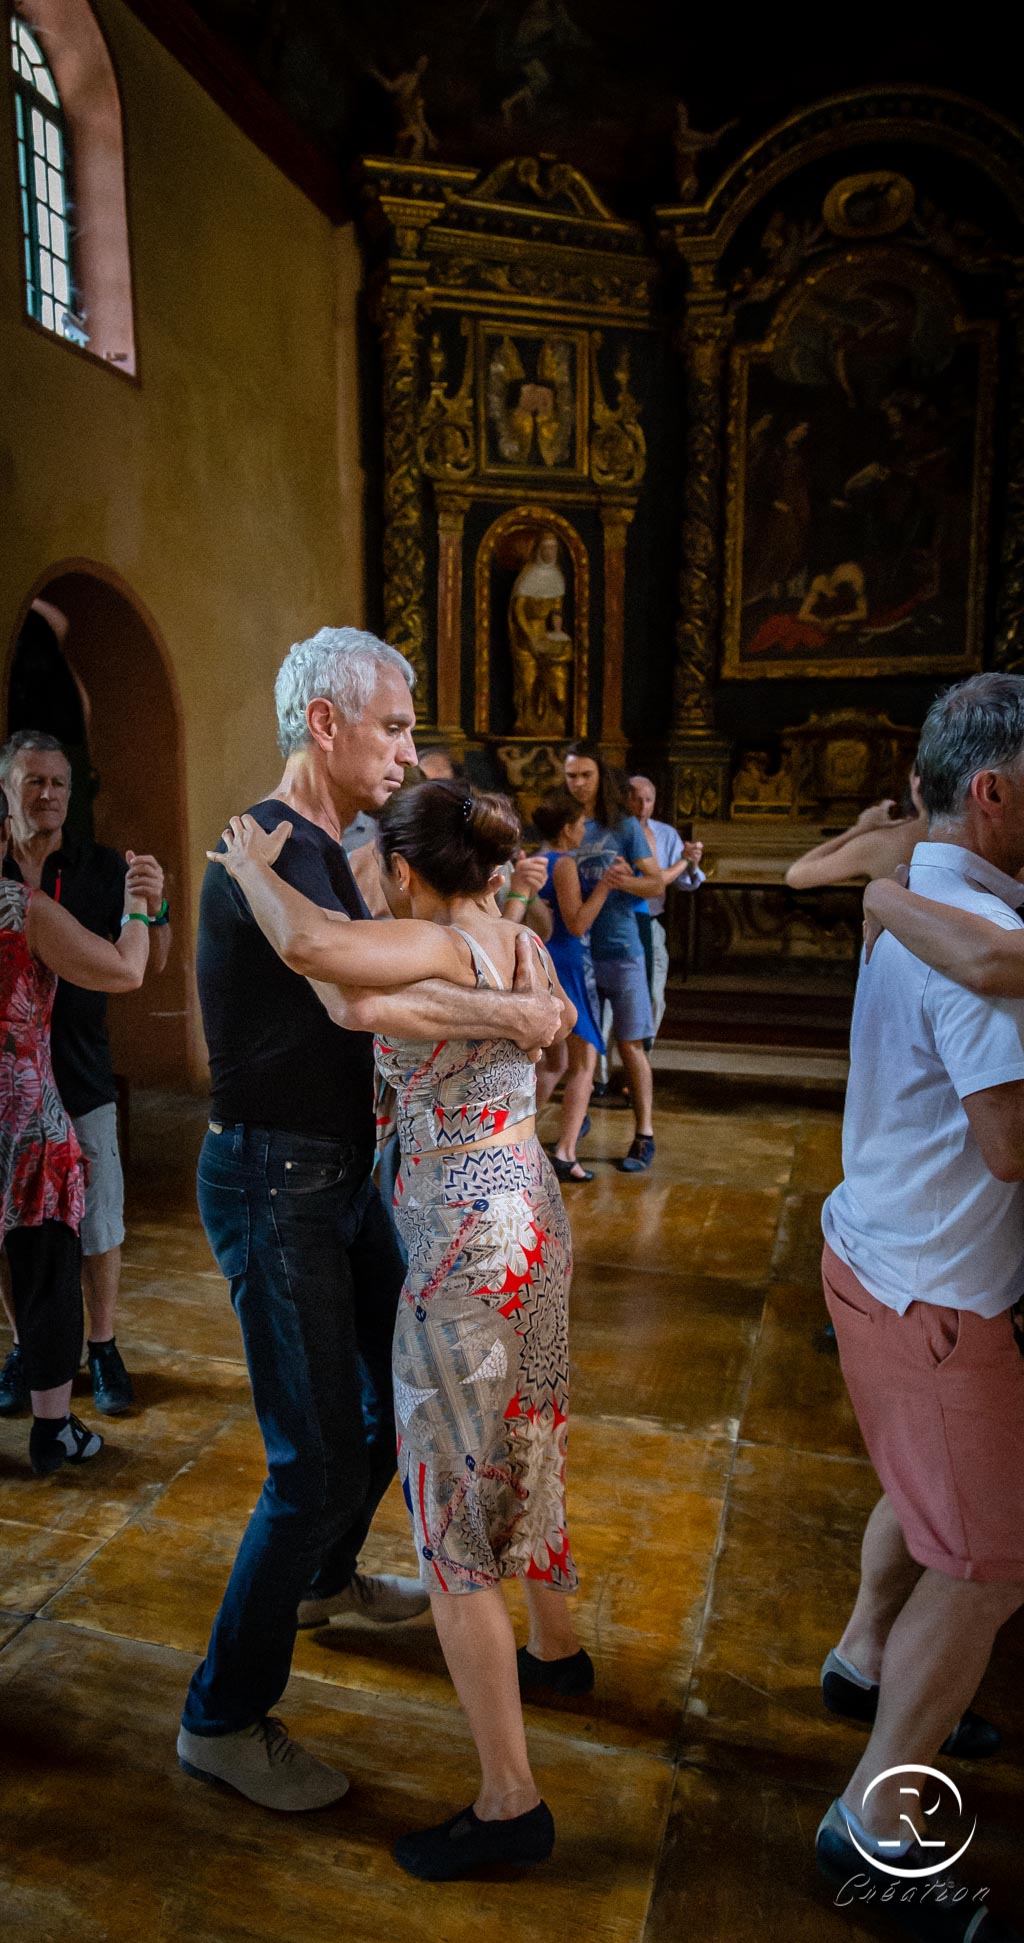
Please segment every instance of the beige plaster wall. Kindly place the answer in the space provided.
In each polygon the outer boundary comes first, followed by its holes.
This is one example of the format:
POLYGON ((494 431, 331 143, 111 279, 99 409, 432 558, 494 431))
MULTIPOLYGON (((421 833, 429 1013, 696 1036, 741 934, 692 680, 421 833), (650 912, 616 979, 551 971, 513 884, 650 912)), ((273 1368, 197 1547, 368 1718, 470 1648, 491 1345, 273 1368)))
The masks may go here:
MULTIPOLYGON (((206 844, 230 810, 254 799, 277 779, 270 688, 286 646, 326 621, 362 620, 362 483, 358 469, 355 321, 360 262, 350 234, 340 233, 260 154, 118 0, 97 0, 120 82, 126 138, 139 380, 136 385, 25 324, 11 139, 0 139, 0 333, 3 403, 0 413, 0 659, 8 653, 27 598, 60 562, 91 560, 120 577, 150 613, 166 647, 184 727, 184 801, 193 921, 206 844)), ((140 718, 128 760, 142 763, 161 723, 140 718)), ((202 1074, 202 1037, 193 1019, 188 1046, 191 1077, 202 1074)), ((131 684, 130 654, 124 653, 123 681, 131 684)))

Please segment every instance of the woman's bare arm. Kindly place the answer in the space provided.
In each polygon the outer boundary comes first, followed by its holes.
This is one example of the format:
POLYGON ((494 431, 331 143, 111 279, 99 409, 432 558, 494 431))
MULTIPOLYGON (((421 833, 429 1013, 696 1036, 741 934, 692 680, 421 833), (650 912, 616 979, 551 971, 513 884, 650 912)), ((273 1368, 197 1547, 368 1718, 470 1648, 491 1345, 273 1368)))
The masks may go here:
POLYGON ((915 817, 899 824, 850 831, 841 839, 832 840, 837 847, 819 846, 792 864, 785 873, 785 882, 790 888, 804 889, 841 884, 859 879, 873 880, 878 877, 888 877, 901 864, 908 864, 924 829, 921 820, 915 817))
POLYGON ((981 916, 927 899, 886 878, 868 884, 863 905, 870 925, 889 931, 915 956, 961 985, 984 996, 1024 998, 1024 931, 1006 929, 981 916))
POLYGON ((611 886, 606 871, 586 900, 583 900, 578 868, 573 857, 568 854, 558 858, 553 868, 552 879, 561 916, 568 930, 576 937, 584 937, 605 903, 611 886))
POLYGON ((466 988, 432 979, 396 990, 364 990, 309 981, 334 1022, 348 1029, 429 1042, 444 1038, 508 1039, 535 1056, 567 1031, 560 998, 548 990, 531 932, 521 926, 516 942, 516 973, 512 991, 499 991, 490 987, 466 988))
POLYGON ((620 855, 608 869, 609 887, 642 898, 662 895, 665 887, 662 872, 654 856, 640 857, 633 863, 620 855))
MULTIPOLYGON (((137 990, 143 982, 149 955, 149 930, 147 924, 136 921, 125 924, 116 943, 94 935, 45 893, 39 892, 29 901, 25 931, 29 948, 54 974, 85 990, 115 993, 137 990)), ((142 912, 144 899, 126 900, 126 909, 135 906, 142 912)))
POLYGON ((415 920, 392 921, 385 929, 368 922, 341 923, 280 878, 271 868, 292 830, 286 821, 269 834, 249 816, 232 818, 225 835, 225 850, 207 855, 236 879, 261 930, 284 963, 292 970, 312 980, 342 986, 391 988, 432 978, 450 979, 456 986, 472 974, 462 945, 446 927, 415 920))
POLYGON ((259 925, 286 964, 308 978, 332 1018, 348 1028, 426 1039, 444 1037, 510 1038, 526 1049, 550 1043, 562 1027, 562 1010, 556 998, 540 989, 534 964, 535 946, 516 940, 517 970, 513 992, 489 992, 462 983, 473 975, 462 942, 442 925, 399 919, 382 928, 372 921, 339 922, 340 913, 323 911, 277 877, 271 867, 291 831, 287 822, 268 835, 249 817, 231 819, 224 853, 207 853, 239 880, 259 925))

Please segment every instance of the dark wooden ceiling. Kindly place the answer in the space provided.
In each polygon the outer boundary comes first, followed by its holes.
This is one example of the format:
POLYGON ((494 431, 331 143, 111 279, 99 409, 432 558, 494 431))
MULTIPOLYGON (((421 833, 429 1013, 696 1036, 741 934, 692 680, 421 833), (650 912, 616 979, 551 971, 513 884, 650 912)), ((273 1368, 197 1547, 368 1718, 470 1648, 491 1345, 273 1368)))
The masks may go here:
POLYGON ((488 166, 512 153, 555 154, 590 176, 619 214, 632 217, 673 196, 672 133, 677 101, 686 100, 694 127, 706 129, 736 120, 717 152, 717 165, 725 164, 774 122, 816 98, 875 83, 917 83, 955 89, 1018 118, 1018 68, 1002 12, 944 25, 942 13, 932 13, 927 26, 901 22, 896 11, 872 21, 821 10, 805 21, 791 9, 737 10, 707 3, 701 10, 667 6, 664 0, 128 0, 133 9, 260 146, 336 220, 346 214, 345 182, 357 154, 393 152, 394 104, 373 71, 392 79, 427 55, 422 92, 439 159, 488 166))

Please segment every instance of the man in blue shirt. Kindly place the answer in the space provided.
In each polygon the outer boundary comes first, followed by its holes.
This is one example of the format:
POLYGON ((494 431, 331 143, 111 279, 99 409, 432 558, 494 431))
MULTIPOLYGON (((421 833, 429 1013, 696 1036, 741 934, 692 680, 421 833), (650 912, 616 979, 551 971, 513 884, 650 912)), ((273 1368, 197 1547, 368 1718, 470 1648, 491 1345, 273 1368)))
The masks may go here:
POLYGON ((629 809, 638 821, 659 866, 665 888, 661 895, 647 899, 646 908, 650 918, 650 986, 655 1038, 664 1017, 669 957, 664 921, 665 893, 673 883, 682 891, 695 891, 705 882, 705 874, 700 867, 703 854, 702 842, 685 842, 674 827, 652 817, 657 795, 653 782, 645 776, 635 775, 630 778, 629 809))

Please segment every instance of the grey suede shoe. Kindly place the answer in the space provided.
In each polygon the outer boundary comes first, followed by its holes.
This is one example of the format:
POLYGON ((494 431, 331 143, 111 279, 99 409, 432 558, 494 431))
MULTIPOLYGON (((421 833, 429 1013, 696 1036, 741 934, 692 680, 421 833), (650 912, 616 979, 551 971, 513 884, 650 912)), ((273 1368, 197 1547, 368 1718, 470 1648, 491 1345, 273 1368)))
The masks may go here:
POLYGON ((366 1576, 356 1573, 349 1584, 330 1596, 303 1599, 298 1606, 297 1623, 300 1630, 325 1626, 337 1618, 354 1615, 364 1620, 380 1624, 392 1624, 418 1616, 429 1607, 429 1595, 418 1579, 389 1575, 366 1576))
POLYGON ((176 1744, 180 1766, 191 1778, 228 1785, 258 1805, 282 1812, 300 1812, 326 1808, 340 1799, 348 1790, 349 1780, 292 1739, 280 1719, 270 1716, 241 1731, 223 1735, 201 1737, 181 1727, 176 1744))

